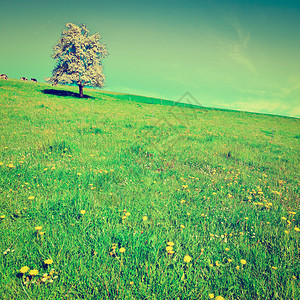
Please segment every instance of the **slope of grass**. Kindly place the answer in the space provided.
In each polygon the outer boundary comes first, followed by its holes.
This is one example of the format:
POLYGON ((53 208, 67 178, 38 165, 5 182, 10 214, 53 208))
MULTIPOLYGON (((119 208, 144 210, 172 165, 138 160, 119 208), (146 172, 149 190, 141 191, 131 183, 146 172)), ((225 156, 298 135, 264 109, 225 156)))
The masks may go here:
POLYGON ((91 98, 80 99, 72 97, 77 88, 54 87, 44 84, 25 83, 15 80, 2 81, 0 83, 0 139, 0 251, 0 292, 2 299, 210 299, 220 296, 229 299, 299 299, 299 235, 300 220, 299 205, 299 147, 300 121, 296 119, 247 113, 161 105, 149 105, 141 98, 139 102, 125 100, 123 95, 84 90, 91 98), (31 270, 38 270, 38 275, 28 275, 31 270))

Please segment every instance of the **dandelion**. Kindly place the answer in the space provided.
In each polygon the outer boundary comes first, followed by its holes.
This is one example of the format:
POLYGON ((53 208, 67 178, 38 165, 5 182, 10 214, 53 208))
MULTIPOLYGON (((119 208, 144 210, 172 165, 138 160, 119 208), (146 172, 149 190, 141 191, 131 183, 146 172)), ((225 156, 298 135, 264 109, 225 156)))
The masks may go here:
POLYGON ((147 216, 143 216, 142 220, 143 218, 143 221, 147 221, 148 219, 148 217, 147 216))
POLYGON ((219 261, 216 261, 215 263, 217 267, 220 267, 221 266, 219 261))
POLYGON ((118 250, 122 253, 123 253, 127 250, 123 247, 122 247, 118 250))
POLYGON ((232 259, 228 259, 228 263, 229 263, 233 261, 232 259))
POLYGON ((240 261, 242 265, 245 265, 247 263, 246 260, 242 259, 240 261))
POLYGON ((218 296, 214 299, 217 300, 224 300, 226 299, 221 296, 218 296))
POLYGON ((82 173, 77 173, 78 176, 82 175, 82 173))
POLYGON ((5 215, 0 215, 0 219, 4 219, 5 217, 5 215))
POLYGON ((53 260, 51 259, 47 259, 43 262, 47 265, 51 265, 53 262, 53 260))
POLYGON ((247 217, 245 217, 245 220, 249 220, 249 218, 247 217))
POLYGON ((214 298, 214 294, 212 293, 210 293, 209 296, 210 299, 213 299, 214 298))
POLYGON ((225 251, 229 251, 230 249, 229 248, 225 248, 225 251))
POLYGON ((127 212, 125 214, 126 217, 130 216, 130 214, 131 213, 127 212))
POLYGON ((240 266, 236 266, 236 269, 239 270, 240 270, 240 266))
POLYGON ((36 230, 38 231, 42 229, 42 226, 36 226, 35 229, 36 230))
POLYGON ((86 210, 81 210, 80 213, 82 215, 84 215, 86 212, 86 210))
POLYGON ((294 229, 297 233, 298 232, 300 231, 299 227, 295 226, 294 229))
POLYGON ((29 271, 29 275, 33 276, 38 275, 39 271, 35 269, 29 271))
POLYGON ((185 228, 185 227, 182 223, 180 226, 182 229, 185 228))
POLYGON ((172 242, 167 242, 167 245, 173 247, 174 245, 174 243, 172 242))
POLYGON ((173 250, 173 247, 171 246, 167 246, 166 248, 166 252, 167 250, 168 252, 173 250))
POLYGON ((29 195, 28 200, 32 200, 36 197, 33 196, 30 196, 29 195))
POLYGON ((289 231, 287 230, 284 231, 285 234, 289 234, 289 231))
POLYGON ((273 266, 271 268, 275 270, 277 270, 277 267, 273 266))
POLYGON ((296 276, 292 276, 292 277, 295 281, 297 278, 296 276))
POLYGON ((287 218, 285 217, 281 217, 282 220, 287 220, 287 218))
POLYGON ((189 263, 190 262, 192 258, 188 255, 185 255, 184 258, 184 262, 189 263))
POLYGON ((25 266, 23 267, 18 271, 23 274, 24 274, 28 272, 29 268, 30 267, 25 266))
POLYGON ((134 283, 133 281, 130 281, 130 282, 131 287, 134 283))

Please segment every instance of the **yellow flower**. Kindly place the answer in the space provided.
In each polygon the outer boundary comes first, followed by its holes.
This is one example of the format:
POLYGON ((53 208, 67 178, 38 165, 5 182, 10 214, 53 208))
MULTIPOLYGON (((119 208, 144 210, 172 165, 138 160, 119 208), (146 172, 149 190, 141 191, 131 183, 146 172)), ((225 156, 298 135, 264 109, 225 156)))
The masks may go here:
POLYGON ((232 259, 228 259, 228 263, 229 263, 233 261, 232 259))
POLYGON ((216 266, 220 267, 218 266, 220 266, 220 262, 218 261, 215 262, 216 266))
POLYGON ((287 220, 287 218, 285 217, 281 217, 282 220, 287 220))
POLYGON ((181 224, 180 226, 181 228, 185 228, 185 226, 181 224))
POLYGON ((54 262, 53 261, 52 259, 46 259, 44 262, 45 264, 50 265, 54 262))
POLYGON ((212 292, 210 295, 209 293, 209 298, 212 299, 214 298, 214 294, 212 292))
POLYGON ((167 242, 167 245, 170 246, 174 246, 174 243, 172 242, 167 242))
POLYGON ((31 270, 30 269, 29 275, 35 276, 33 275, 38 275, 39 271, 35 269, 31 270))
POLYGON ((192 258, 188 255, 187 254, 184 258, 184 262, 189 263, 190 262, 192 258))
POLYGON ((30 196, 29 195, 28 200, 32 200, 36 197, 33 196, 30 196))
POLYGON ((289 231, 287 230, 284 231, 285 234, 289 234, 289 231))
POLYGON ((218 296, 214 299, 217 300, 224 300, 226 299, 221 296, 218 296))
POLYGON ((277 270, 277 267, 273 266, 272 265, 272 269, 277 270))
POLYGON ((125 216, 130 216, 130 214, 131 213, 127 212, 126 211, 125 216))
POLYGON ((77 173, 78 176, 82 175, 82 173, 77 173))
POLYGON ((292 276, 292 278, 296 280, 298 278, 296 276, 292 276))
POLYGON ((236 266, 236 269, 239 270, 240 270, 240 266, 236 266))
POLYGON ((143 216, 143 221, 147 221, 148 217, 147 216, 143 216))
POLYGON ((297 233, 298 232, 300 231, 299 227, 295 226, 294 229, 297 233))
POLYGON ((229 248, 225 248, 225 251, 229 251, 230 249, 229 248))
POLYGON ((131 287, 134 283, 133 281, 130 281, 130 282, 131 287))
POLYGON ((0 219, 4 219, 5 217, 5 215, 1 215, 0 218, 0 219))
POLYGON ((247 217, 245 217, 245 220, 249 220, 249 218, 247 217))
POLYGON ((18 271, 23 274, 27 272, 28 272, 29 268, 30 267, 25 266, 23 267, 18 271))
POLYGON ((42 229, 42 226, 38 226, 34 228, 36 229, 35 230, 39 231, 40 230, 42 229))
POLYGON ((173 247, 171 246, 167 246, 166 248, 166 252, 167 250, 168 252, 173 250, 173 247))
POLYGON ((124 247, 122 247, 118 250, 122 253, 124 253, 126 251, 124 247))
POLYGON ((81 209, 80 214, 84 215, 86 212, 86 210, 82 210, 81 209))
POLYGON ((245 265, 247 263, 246 260, 242 259, 240 261, 242 265, 245 265))

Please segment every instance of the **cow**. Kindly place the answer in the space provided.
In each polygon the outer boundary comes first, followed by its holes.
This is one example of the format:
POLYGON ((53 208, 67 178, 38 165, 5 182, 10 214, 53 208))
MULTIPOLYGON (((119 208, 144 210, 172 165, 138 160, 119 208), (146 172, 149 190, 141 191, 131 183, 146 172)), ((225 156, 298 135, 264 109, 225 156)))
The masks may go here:
POLYGON ((31 78, 31 82, 37 82, 37 79, 33 78, 31 78))
POLYGON ((27 81, 29 80, 25 77, 24 77, 19 78, 23 81, 27 81))
POLYGON ((7 80, 8 78, 6 74, 2 74, 1 73, 0 78, 3 79, 7 80))

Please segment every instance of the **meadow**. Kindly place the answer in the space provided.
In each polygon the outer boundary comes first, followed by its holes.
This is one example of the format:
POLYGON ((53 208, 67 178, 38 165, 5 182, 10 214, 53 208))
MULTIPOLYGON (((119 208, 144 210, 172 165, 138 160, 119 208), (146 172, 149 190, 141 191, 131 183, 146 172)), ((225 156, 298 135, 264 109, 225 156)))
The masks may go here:
POLYGON ((0 281, 0 299, 7 299, 257 299, 300 299, 300 250, 299 246, 300 228, 299 196, 300 120, 286 117, 194 107, 173 106, 161 101, 133 95, 131 101, 123 94, 84 89, 84 93, 90 97, 82 99, 74 97, 77 88, 11 80, 0 81, 0 281))

